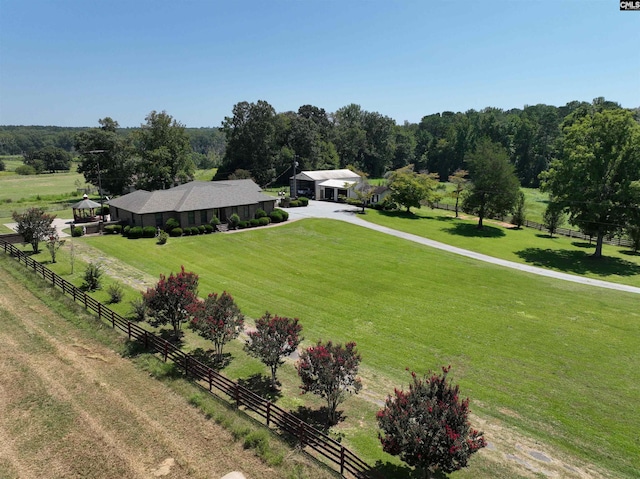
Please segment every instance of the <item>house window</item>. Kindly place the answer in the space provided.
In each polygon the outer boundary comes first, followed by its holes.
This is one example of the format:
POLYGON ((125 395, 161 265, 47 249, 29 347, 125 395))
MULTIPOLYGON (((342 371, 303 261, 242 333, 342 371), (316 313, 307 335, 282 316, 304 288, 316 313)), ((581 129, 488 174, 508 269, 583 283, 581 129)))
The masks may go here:
POLYGON ((200 213, 200 223, 202 224, 206 224, 207 222, 207 210, 201 210, 200 213))
POLYGON ((155 224, 157 227, 161 227, 163 224, 163 215, 160 211, 160 213, 155 213, 155 224))
POLYGON ((188 214, 188 224, 191 225, 195 225, 195 211, 189 211, 188 214))
POLYGON ((131 213, 131 221, 132 225, 133 225, 137 224, 135 222, 135 217, 133 213, 131 213))
POLYGON ((250 218, 250 207, 249 205, 245 205, 244 207, 243 205, 243 218, 248 219, 250 218))

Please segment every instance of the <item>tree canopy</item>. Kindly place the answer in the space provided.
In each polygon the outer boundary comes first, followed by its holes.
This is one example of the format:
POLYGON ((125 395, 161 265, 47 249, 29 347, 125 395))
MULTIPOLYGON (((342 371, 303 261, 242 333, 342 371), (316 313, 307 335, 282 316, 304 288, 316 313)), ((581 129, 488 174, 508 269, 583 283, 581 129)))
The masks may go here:
POLYGON ((415 171, 413 165, 410 165, 393 172, 388 175, 388 186, 390 190, 389 198, 393 202, 406 208, 407 214, 411 207, 419 208, 422 204, 431 206, 440 198, 437 192, 438 178, 437 174, 433 174, 419 173, 415 171))
POLYGON ((462 207, 463 211, 478 216, 478 228, 483 228, 483 218, 494 216, 501 217, 511 212, 516 203, 520 186, 512 165, 509 161, 505 148, 486 137, 478 142, 475 151, 467 156, 466 161, 470 174, 470 185, 464 193, 462 207))
POLYGON ((555 202, 568 212, 570 223, 593 234, 597 239, 594 257, 602 257, 603 237, 621 232, 636 215, 640 205, 640 127, 630 112, 620 109, 604 109, 593 112, 578 111, 567 118, 564 124, 559 158, 553 161, 549 170, 542 174, 542 188, 553 196, 555 202))
POLYGON ((39 251, 39 243, 51 236, 56 234, 55 228, 51 225, 56 215, 50 215, 46 213, 44 208, 36 207, 32 207, 23 213, 13 212, 12 217, 17 223, 17 232, 22 235, 25 243, 30 243, 36 255, 39 251))

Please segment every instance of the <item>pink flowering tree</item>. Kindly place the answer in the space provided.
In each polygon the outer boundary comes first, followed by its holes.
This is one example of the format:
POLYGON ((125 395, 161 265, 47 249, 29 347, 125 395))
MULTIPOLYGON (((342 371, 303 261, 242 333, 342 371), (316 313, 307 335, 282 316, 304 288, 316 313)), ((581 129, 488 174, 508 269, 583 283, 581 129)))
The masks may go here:
POLYGON ((202 337, 213 342, 215 349, 216 361, 220 362, 222 358, 223 346, 228 342, 238 336, 244 327, 244 316, 235 302, 232 296, 225 291, 220 296, 216 293, 209 294, 207 298, 203 301, 198 301, 192 304, 189 310, 192 316, 190 327, 198 333, 202 337))
POLYGON ((356 350, 356 342, 348 342, 343 346, 339 344, 334 344, 330 341, 324 344, 319 340, 316 345, 308 348, 301 353, 297 366, 298 373, 302 383, 301 388, 304 393, 310 392, 326 399, 328 407, 328 423, 334 425, 337 421, 336 410, 338 405, 346 400, 350 394, 357 394, 362 387, 361 382, 357 375, 361 357, 356 350))
POLYGON ((171 273, 168 278, 161 274, 160 279, 154 288, 149 288, 143 295, 143 299, 148 309, 151 325, 156 326, 170 324, 173 328, 175 338, 179 338, 182 323, 188 321, 188 312, 192 304, 197 301, 198 276, 192 272, 186 272, 183 265, 179 274, 171 273))
POLYGON ((256 321, 256 330, 248 332, 248 339, 245 345, 245 350, 251 355, 261 360, 271 371, 271 382, 272 388, 276 389, 276 372, 279 366, 284 363, 284 358, 288 356, 294 352, 302 339, 300 335, 302 328, 297 318, 290 318, 277 316, 273 316, 267 311, 263 316, 256 321))
POLYGON ((446 380, 450 367, 442 367, 442 374, 430 373, 422 379, 412 373, 413 383, 409 385, 409 391, 394 390, 394 396, 388 397, 384 408, 377 413, 378 424, 382 431, 379 435, 384 451, 398 456, 409 465, 424 470, 426 478, 437 471, 449 473, 467 466, 470 456, 487 445, 482 433, 471 428, 468 420, 469 410, 469 399, 459 399, 459 387, 446 380))

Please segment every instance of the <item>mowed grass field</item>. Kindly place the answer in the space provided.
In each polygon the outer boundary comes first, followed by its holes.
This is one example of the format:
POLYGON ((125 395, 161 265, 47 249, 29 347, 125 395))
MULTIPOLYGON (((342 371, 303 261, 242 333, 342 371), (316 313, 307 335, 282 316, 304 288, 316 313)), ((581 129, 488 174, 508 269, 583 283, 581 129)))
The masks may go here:
POLYGON ((108 328, 35 278, 3 254, 0 261, 0 343, 0 478, 144 478, 157 477, 209 479, 222 477, 232 471, 240 471, 250 478, 257 477, 287 479, 316 477, 326 479, 337 476, 286 446, 249 420, 240 418, 236 412, 213 399, 206 399, 198 388, 181 379, 172 379, 171 367, 146 355, 134 356, 133 361, 122 358, 128 347, 122 336, 108 328), (270 454, 270 463, 260 460, 253 449, 243 446, 243 439, 252 440, 270 454), (216 420, 209 419, 189 402, 196 403, 216 420), (168 374, 162 382, 152 378, 162 372, 168 374))
MULTIPOLYGON (((184 268, 200 274, 200 295, 226 290, 233 294, 245 314, 255 319, 267 310, 276 314, 300 318, 308 344, 317 340, 356 341, 363 358, 363 372, 369 394, 379 398, 409 381, 405 367, 420 373, 451 363, 454 378, 472 399, 472 410, 489 422, 498 422, 604 470, 612 477, 638 477, 640 462, 638 448, 640 417, 637 413, 637 399, 640 388, 640 296, 539 277, 463 258, 337 221, 305 220, 280 226, 237 233, 171 239, 162 247, 149 240, 128 240, 117 236, 87 237, 82 241, 155 277, 184 268)), ((374 449, 375 437, 359 437, 360 429, 346 420, 343 428, 346 439, 370 458, 383 457, 374 449)))

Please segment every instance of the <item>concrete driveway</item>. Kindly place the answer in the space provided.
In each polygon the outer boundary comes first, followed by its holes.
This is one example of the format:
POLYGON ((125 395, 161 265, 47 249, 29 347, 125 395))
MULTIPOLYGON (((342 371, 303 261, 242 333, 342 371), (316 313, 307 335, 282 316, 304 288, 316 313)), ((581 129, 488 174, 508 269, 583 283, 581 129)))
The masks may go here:
MULTIPOLYGON (((52 224, 56 229, 58 233, 59 238, 70 237, 70 235, 62 231, 65 228, 69 228, 73 220, 71 219, 67 219, 55 218, 52 223, 52 224)), ((6 226, 14 231, 18 231, 17 230, 18 223, 6 223, 5 226, 6 226)))
POLYGON ((326 218, 344 221, 373 230, 427 246, 481 261, 529 273, 592 286, 639 294, 640 288, 591 278, 564 273, 497 258, 453 246, 408 233, 403 232, 368 222, 362 219, 358 213, 361 209, 345 204, 310 200, 308 207, 290 208, 282 208, 289 213, 289 219, 320 218, 326 218))

